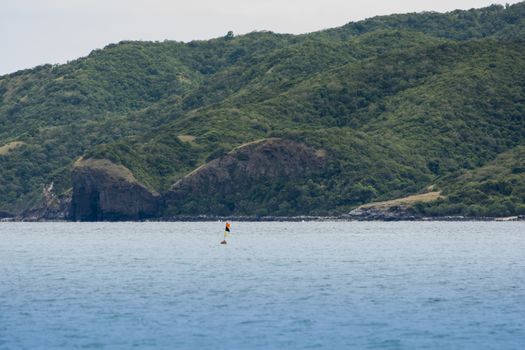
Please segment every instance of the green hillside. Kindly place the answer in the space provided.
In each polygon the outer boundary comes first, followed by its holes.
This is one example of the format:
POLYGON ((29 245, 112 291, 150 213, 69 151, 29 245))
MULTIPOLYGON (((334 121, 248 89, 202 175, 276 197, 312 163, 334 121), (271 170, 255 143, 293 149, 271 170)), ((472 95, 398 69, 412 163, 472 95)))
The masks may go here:
POLYGON ((467 171, 463 174, 453 179, 442 179, 445 199, 426 205, 419 205, 414 209, 418 212, 428 215, 446 215, 465 214, 469 216, 508 216, 525 212, 525 146, 519 146, 497 156, 494 160, 478 168, 467 171))
POLYGON ((493 6, 477 10, 382 16, 324 31, 295 36, 263 32, 185 43, 172 42, 120 42, 64 65, 46 65, 0 77, 0 211, 19 213, 40 203, 44 185, 53 182, 58 196, 73 187, 71 172, 78 157, 106 159, 129 168, 137 180, 150 189, 162 194, 191 172, 215 159, 220 159, 242 144, 257 140, 275 138, 296 141, 326 154, 326 165, 304 176, 281 177, 251 182, 249 188, 225 187, 203 198, 189 196, 161 206, 159 215, 337 215, 364 203, 392 199, 420 192, 432 184, 442 191, 445 199, 413 208, 427 215, 525 215, 523 183, 525 128, 525 2, 510 6, 493 6))

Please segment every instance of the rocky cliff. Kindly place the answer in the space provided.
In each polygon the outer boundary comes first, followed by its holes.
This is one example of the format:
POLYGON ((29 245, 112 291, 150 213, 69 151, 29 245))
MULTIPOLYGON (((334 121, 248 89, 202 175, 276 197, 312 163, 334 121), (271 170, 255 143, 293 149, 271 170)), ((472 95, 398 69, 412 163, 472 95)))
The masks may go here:
POLYGON ((167 214, 191 213, 196 214, 212 212, 222 215, 253 213, 257 213, 256 207, 257 201, 250 197, 254 192, 260 192, 265 188, 274 188, 281 185, 286 186, 293 179, 305 178, 314 172, 320 170, 325 163, 327 158, 325 150, 317 150, 299 142, 283 139, 271 138, 256 141, 242 145, 220 158, 213 160, 191 172, 173 185, 169 192, 165 194, 163 204, 167 214))
POLYGON ((70 211, 70 219, 76 221, 93 221, 136 220, 181 214, 197 215, 210 212, 209 205, 219 205, 211 211, 223 215, 253 213, 253 209, 247 210, 246 206, 249 201, 243 201, 243 197, 251 195, 254 190, 258 191, 265 186, 275 186, 286 185, 292 180, 308 177, 313 172, 320 170, 325 163, 327 158, 325 150, 317 150, 299 142, 275 138, 256 141, 241 145, 222 157, 211 161, 194 170, 175 183, 169 191, 162 196, 139 182, 128 168, 103 159, 81 159, 75 163, 72 175, 73 190, 70 211), (219 201, 210 201, 211 197, 219 201))
POLYGON ((72 191, 70 190, 60 194, 55 194, 54 183, 52 183, 43 187, 41 201, 34 206, 23 212, 17 218, 18 220, 29 221, 54 220, 65 220, 69 218, 71 205, 72 191))
POLYGON ((72 176, 73 188, 70 215, 70 219, 74 221, 91 221, 142 220, 156 216, 158 212, 158 204, 159 194, 138 182, 129 169, 121 165, 115 164, 109 160, 95 159, 81 159, 75 163, 72 176))

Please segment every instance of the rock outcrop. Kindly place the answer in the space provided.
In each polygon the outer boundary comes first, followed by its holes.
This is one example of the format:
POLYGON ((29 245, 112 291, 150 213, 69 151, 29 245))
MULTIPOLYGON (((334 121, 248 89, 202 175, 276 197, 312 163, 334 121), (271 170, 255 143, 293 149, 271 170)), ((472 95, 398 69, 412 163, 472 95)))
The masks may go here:
MULTIPOLYGON (((169 208, 179 208, 180 204, 189 203, 193 206, 186 212, 179 212, 175 214, 199 215, 212 212, 218 215, 243 213, 241 200, 236 208, 230 207, 220 199, 232 197, 240 198, 253 192, 261 192, 259 186, 278 183, 285 184, 300 178, 306 178, 314 172, 321 170, 326 161, 326 152, 312 148, 296 141, 273 138, 252 142, 238 147, 224 156, 207 163, 188 174, 172 186, 170 190, 162 196, 138 182, 130 170, 109 160, 95 159, 82 159, 76 162, 72 174, 73 191, 69 218, 74 221, 104 221, 141 220, 169 216, 169 208)), ((254 205, 247 197, 246 205, 254 205)))
POLYGON ((230 207, 219 211, 207 207, 207 201, 211 198, 220 202, 222 197, 226 200, 234 196, 239 199, 250 193, 251 189, 277 182, 285 183, 291 180, 308 177, 312 172, 320 170, 326 162, 326 152, 322 150, 317 150, 299 142, 283 139, 271 138, 252 142, 240 146, 227 154, 196 169, 174 184, 164 197, 164 207, 174 209, 177 213, 177 207, 189 199, 197 203, 201 197, 200 205, 192 209, 195 214, 199 214, 198 210, 227 214, 238 214, 242 212, 242 200, 235 201, 236 208, 230 207))
POLYGON ((73 192, 71 206, 70 219, 74 221, 107 221, 142 220, 157 216, 158 211, 158 204, 159 194, 138 182, 130 170, 122 165, 118 165, 108 160, 100 159, 81 159, 75 163, 72 176, 73 192))
POLYGON ((373 220, 388 221, 413 220, 421 219, 422 215, 415 214, 410 210, 413 205, 417 203, 428 203, 442 198, 441 193, 442 192, 432 191, 432 186, 427 189, 432 192, 423 193, 381 202, 375 202, 363 205, 342 216, 342 217, 347 219, 369 221, 373 220))
POLYGON ((417 220, 422 218, 422 216, 413 214, 408 211, 409 207, 405 206, 398 206, 400 207, 380 208, 357 208, 353 210, 349 213, 341 216, 342 218, 351 220, 366 221, 404 221, 417 220))
POLYGON ((25 221, 57 220, 64 220, 68 219, 72 196, 72 191, 70 190, 58 195, 55 192, 53 183, 50 184, 43 187, 42 194, 42 201, 30 209, 23 212, 17 219, 25 221))

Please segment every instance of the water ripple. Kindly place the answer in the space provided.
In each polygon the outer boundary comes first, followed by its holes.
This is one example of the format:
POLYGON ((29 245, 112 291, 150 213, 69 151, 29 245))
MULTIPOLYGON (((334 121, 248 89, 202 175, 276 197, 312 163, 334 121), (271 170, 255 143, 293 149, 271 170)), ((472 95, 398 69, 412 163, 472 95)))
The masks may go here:
POLYGON ((0 223, 0 349, 97 348, 116 349, 306 349, 522 349, 525 339, 525 223, 515 223, 356 223, 325 222, 317 223, 233 223, 234 233, 227 247, 219 245, 222 235, 222 223, 0 223))

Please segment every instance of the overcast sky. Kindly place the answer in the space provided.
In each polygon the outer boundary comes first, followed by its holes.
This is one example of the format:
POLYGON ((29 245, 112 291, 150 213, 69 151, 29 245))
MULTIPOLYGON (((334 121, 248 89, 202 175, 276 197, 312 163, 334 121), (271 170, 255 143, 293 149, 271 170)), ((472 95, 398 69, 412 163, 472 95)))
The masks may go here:
POLYGON ((423 0, 368 0, 362 1, 340 0, 49 0, 0 0, 0 75, 46 63, 61 63, 86 55, 92 50, 122 40, 171 40, 186 41, 211 38, 223 35, 231 29, 236 35, 257 30, 269 30, 282 33, 304 33, 343 25, 348 22, 385 14, 427 11, 438 11, 443 12, 459 8, 464 9, 487 6, 493 3, 515 3, 520 1, 474 0, 441 0, 437 1, 423 0))

